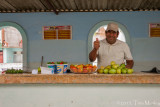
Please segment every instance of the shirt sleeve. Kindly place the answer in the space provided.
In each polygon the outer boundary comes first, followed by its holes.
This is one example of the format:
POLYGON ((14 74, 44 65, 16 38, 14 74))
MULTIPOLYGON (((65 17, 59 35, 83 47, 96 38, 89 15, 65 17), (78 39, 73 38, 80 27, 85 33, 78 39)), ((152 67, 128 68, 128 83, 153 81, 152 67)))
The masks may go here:
POLYGON ((124 56, 126 60, 133 60, 133 58, 129 47, 126 43, 124 46, 124 56))

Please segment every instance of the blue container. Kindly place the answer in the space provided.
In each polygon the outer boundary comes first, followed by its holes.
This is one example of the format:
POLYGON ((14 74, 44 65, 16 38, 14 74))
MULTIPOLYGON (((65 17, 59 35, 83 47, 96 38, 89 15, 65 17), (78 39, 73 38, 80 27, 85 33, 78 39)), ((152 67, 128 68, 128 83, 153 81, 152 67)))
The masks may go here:
POLYGON ((52 73, 53 75, 56 71, 56 65, 54 64, 47 64, 48 68, 52 68, 52 73))
POLYGON ((63 72, 63 73, 67 73, 67 70, 68 64, 62 64, 64 65, 63 72))
POLYGON ((64 65, 62 64, 56 64, 56 73, 59 74, 63 74, 63 69, 64 65))

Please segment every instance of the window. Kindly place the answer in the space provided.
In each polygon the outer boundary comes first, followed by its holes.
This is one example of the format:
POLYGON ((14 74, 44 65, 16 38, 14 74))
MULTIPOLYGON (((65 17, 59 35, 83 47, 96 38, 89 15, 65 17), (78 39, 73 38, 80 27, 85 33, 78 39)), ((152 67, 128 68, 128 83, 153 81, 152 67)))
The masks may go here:
POLYGON ((72 27, 70 26, 44 26, 43 29, 43 38, 44 40, 53 39, 59 39, 57 40, 62 39, 72 39, 72 27))

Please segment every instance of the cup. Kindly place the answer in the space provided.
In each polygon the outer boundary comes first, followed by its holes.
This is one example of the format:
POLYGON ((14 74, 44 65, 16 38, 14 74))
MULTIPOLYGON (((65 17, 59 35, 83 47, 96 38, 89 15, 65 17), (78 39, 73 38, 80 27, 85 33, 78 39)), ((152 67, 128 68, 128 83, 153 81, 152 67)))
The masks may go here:
POLYGON ((52 68, 52 73, 53 75, 56 71, 56 65, 54 64, 47 64, 48 68, 52 68))
POLYGON ((64 66, 63 64, 56 64, 56 69, 57 67, 56 73, 59 74, 63 74, 63 70, 64 66))
POLYGON ((64 65, 63 72, 63 73, 67 73, 67 70, 68 64, 62 64, 64 65))

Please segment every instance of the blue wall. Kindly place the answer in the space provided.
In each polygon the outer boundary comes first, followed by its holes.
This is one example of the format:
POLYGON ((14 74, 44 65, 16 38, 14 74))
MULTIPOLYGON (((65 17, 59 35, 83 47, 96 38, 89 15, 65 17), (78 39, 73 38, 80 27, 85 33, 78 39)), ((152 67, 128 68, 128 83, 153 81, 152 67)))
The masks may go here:
POLYGON ((17 51, 22 51, 22 49, 18 48, 3 48, 3 55, 4 63, 13 63, 14 52, 17 51))
POLYGON ((89 12, 79 13, 80 12, 70 13, 60 13, 58 16, 53 13, 12 13, 14 14, 8 13, 0 14, 0 22, 7 21, 15 22, 16 23, 23 27, 27 35, 28 43, 28 61, 31 62, 40 62, 42 54, 44 57, 44 61, 48 61, 52 60, 55 61, 62 60, 70 62, 80 62, 87 63, 88 58, 87 49, 87 43, 88 35, 92 27, 96 24, 102 21, 106 20, 110 20, 118 22, 124 25, 127 29, 130 34, 131 38, 132 46, 131 48, 133 56, 135 61, 160 61, 160 41, 159 43, 160 38, 149 38, 149 23, 160 23, 160 12, 158 11, 152 12, 148 11, 144 12, 89 12), (73 39, 71 40, 42 40, 42 26, 54 26, 56 25, 71 25, 73 29, 72 33, 73 35, 73 39))
MULTIPOLYGON (((0 14, 0 22, 7 21, 15 22, 24 28, 26 32, 28 41, 28 59, 29 63, 36 62, 40 62, 41 56, 44 55, 44 61, 55 60, 65 60, 71 62, 82 62, 86 63, 88 58, 87 51, 87 41, 89 32, 94 25, 102 21, 107 20, 113 20, 118 22, 122 24, 127 28, 129 32, 131 37, 132 47, 133 56, 135 61, 160 61, 160 38, 149 38, 148 30, 148 24, 160 22, 160 12, 112 12, 86 13, 76 13, 60 13, 58 16, 53 13, 28 13, 20 14, 22 13, 8 14, 0 14), (55 25, 72 25, 73 29, 73 40, 42 40, 42 26, 53 26, 55 25)), ((146 104, 145 101, 148 101, 152 104, 148 106, 151 107, 153 102, 159 103, 157 99, 160 98, 160 94, 156 94, 159 92, 159 84, 65 84, 49 84, 45 85, 29 84, 19 85, 13 84, 15 85, 0 85, 0 92, 1 105, 4 107, 15 107, 19 106, 30 107, 44 107, 48 106, 65 107, 76 107, 89 106, 96 107, 100 106, 107 107, 107 106, 118 107, 117 102, 127 102, 136 101, 143 102, 139 105, 135 105, 139 107, 142 107, 142 103, 146 104)), ((123 105, 126 107, 129 105, 123 105)))

